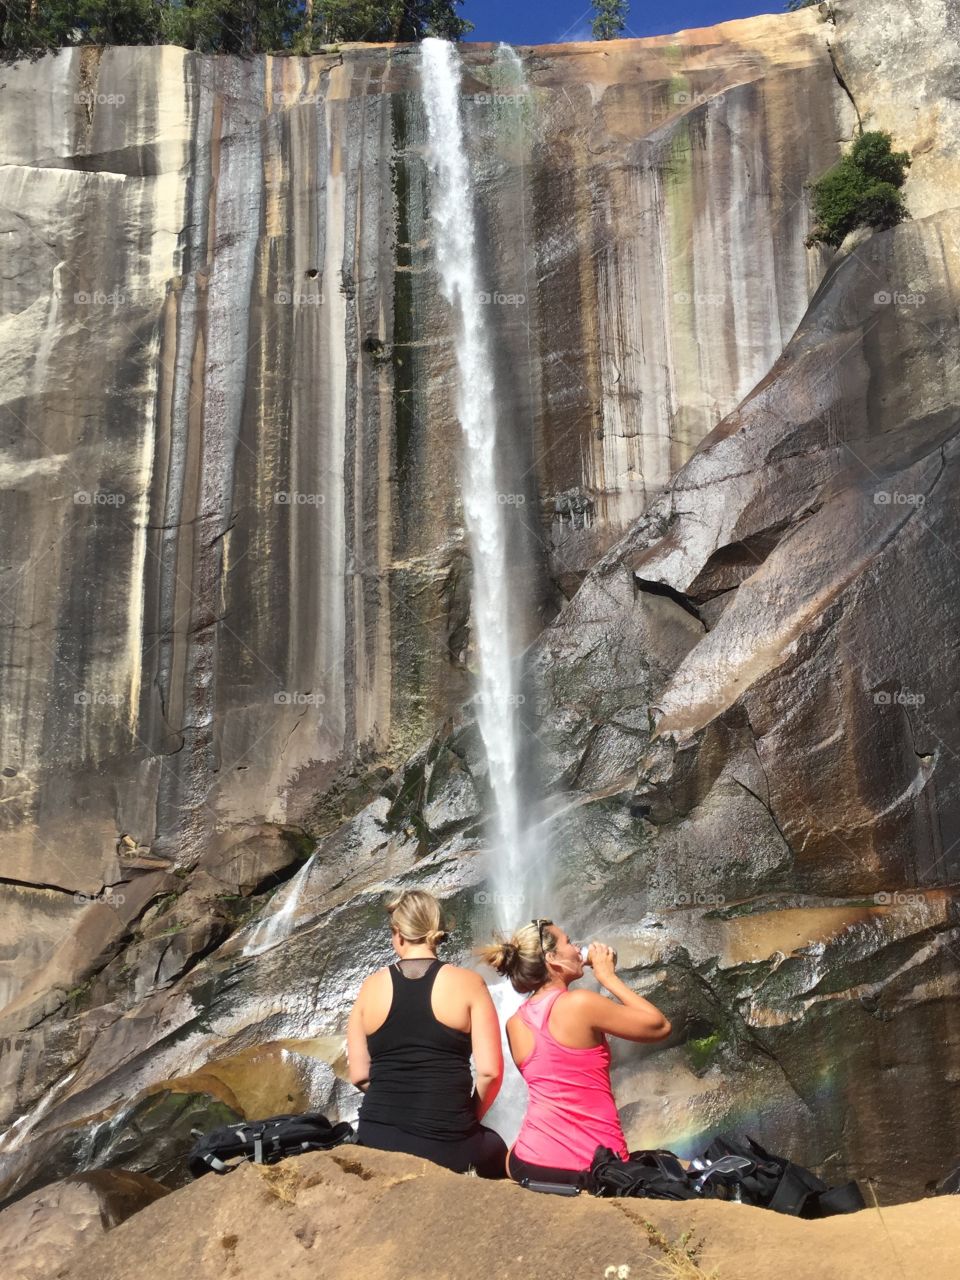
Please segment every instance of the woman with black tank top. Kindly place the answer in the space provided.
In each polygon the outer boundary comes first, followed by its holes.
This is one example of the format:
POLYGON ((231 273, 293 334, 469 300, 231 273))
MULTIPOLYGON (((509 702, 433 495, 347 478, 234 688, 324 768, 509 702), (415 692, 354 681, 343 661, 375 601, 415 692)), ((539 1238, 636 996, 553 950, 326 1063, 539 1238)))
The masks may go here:
POLYGON ((350 1080, 365 1093, 359 1113, 358 1142, 363 1145, 420 1156, 460 1173, 474 1168, 480 1177, 504 1178, 506 1146, 498 1134, 479 1123, 500 1090, 503 1068, 499 1023, 491 997, 481 975, 437 959, 436 947, 445 937, 438 900, 423 890, 405 891, 387 905, 397 961, 369 976, 362 984, 348 1021, 347 1033, 350 1080), (472 1055, 476 1070, 475 1089, 469 1065, 472 1055))

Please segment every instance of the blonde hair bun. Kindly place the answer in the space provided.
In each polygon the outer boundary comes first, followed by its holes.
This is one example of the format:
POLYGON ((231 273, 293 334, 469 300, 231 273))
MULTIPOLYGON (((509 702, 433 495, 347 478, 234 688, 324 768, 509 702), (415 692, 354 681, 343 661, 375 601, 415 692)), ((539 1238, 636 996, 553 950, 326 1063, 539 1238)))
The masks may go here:
POLYGON ((447 938, 448 930, 445 926, 439 901, 434 895, 425 890, 416 889, 402 891, 386 903, 386 909, 391 918, 391 924, 405 941, 425 944, 434 947, 447 938))
MULTIPOLYGON (((475 949, 475 953, 482 961, 509 979, 515 990, 524 994, 538 989, 547 979, 549 975, 543 951, 540 944, 540 933, 535 924, 527 924, 516 930, 510 939, 496 934, 494 941, 485 946, 475 949)), ((546 950, 551 950, 556 944, 557 936, 546 929, 544 940, 546 950)))

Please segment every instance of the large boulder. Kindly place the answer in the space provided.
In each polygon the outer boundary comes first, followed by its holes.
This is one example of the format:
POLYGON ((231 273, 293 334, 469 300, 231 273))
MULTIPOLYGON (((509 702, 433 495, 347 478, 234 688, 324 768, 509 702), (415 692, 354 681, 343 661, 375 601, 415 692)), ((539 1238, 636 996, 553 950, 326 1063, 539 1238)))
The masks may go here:
POLYGON ((47 1280, 84 1246, 168 1193, 167 1189, 146 1175, 114 1169, 78 1174, 27 1195, 0 1212, 0 1251, 4 1259, 3 1273, 7 1280, 47 1280))
POLYGON ((555 1277, 559 1280, 604 1277, 608 1280, 650 1280, 663 1275, 773 1280, 902 1280, 904 1258, 918 1275, 950 1275, 960 1258, 950 1197, 886 1209, 880 1222, 875 1209, 815 1222, 800 1221, 766 1210, 720 1202, 602 1201, 583 1195, 577 1200, 534 1194, 514 1184, 460 1176, 414 1157, 343 1146, 262 1169, 247 1164, 225 1179, 207 1178, 162 1200, 49 1271, 49 1280, 115 1280, 176 1278, 253 1280, 267 1273, 301 1280, 353 1280, 359 1269, 391 1280, 412 1274, 458 1280, 555 1277))

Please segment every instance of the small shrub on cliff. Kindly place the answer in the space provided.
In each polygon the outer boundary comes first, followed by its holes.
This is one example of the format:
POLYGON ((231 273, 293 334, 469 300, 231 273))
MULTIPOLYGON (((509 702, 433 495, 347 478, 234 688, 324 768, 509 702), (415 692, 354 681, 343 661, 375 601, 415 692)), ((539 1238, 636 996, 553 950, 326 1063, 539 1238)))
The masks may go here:
POLYGON ((882 230, 896 225, 908 216, 899 188, 903 185, 910 160, 908 152, 892 152, 890 134, 881 130, 860 134, 850 152, 813 184, 813 207, 816 223, 807 244, 820 242, 837 247, 851 230, 861 226, 882 230))

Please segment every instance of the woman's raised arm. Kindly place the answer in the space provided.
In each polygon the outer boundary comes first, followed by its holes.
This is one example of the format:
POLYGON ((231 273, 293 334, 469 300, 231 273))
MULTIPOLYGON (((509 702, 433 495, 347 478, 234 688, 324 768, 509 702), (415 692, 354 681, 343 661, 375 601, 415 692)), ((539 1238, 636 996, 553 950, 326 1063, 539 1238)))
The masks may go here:
POLYGON ((671 1022, 652 1003, 629 988, 615 973, 611 948, 594 942, 590 948, 590 962, 598 982, 621 1003, 609 1000, 595 992, 583 991, 572 993, 582 1014, 597 1031, 611 1034, 628 1040, 640 1042, 655 1042, 667 1038, 672 1032, 671 1022))

